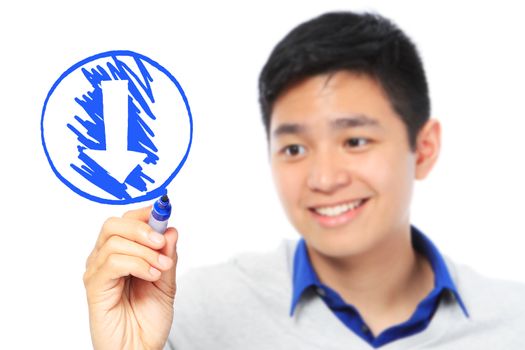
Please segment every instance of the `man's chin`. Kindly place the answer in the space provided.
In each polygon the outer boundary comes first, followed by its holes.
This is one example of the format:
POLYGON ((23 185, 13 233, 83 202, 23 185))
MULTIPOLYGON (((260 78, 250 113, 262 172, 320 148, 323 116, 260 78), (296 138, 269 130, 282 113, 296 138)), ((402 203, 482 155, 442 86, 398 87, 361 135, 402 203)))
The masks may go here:
POLYGON ((360 255, 366 252, 371 243, 356 239, 351 239, 351 237, 333 235, 329 237, 326 234, 326 237, 305 237, 309 252, 313 251, 309 254, 315 254, 320 255, 326 258, 337 259, 342 259, 360 255))

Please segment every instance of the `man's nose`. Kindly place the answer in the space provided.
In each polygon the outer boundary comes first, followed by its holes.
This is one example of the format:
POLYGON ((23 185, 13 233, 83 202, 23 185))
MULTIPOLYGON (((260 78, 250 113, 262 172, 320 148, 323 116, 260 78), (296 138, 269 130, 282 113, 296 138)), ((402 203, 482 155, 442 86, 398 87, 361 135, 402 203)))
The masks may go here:
POLYGON ((351 183, 351 176, 342 159, 329 152, 324 152, 315 156, 312 160, 309 171, 307 182, 308 187, 313 191, 326 193, 329 194, 335 192, 339 189, 348 185, 351 183))

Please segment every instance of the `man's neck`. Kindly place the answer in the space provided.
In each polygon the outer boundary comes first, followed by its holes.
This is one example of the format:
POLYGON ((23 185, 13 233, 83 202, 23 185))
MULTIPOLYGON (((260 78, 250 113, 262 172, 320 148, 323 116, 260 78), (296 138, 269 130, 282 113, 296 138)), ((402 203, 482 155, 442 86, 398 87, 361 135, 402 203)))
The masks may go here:
POLYGON ((355 306, 373 330, 378 332, 394 323, 401 322, 410 316, 417 305, 432 289, 434 282, 433 273, 428 261, 414 250, 411 242, 410 225, 405 229, 389 234, 387 238, 371 251, 359 255, 342 258, 334 258, 325 256, 308 247, 308 251, 313 267, 321 282, 338 292, 346 302, 355 306))

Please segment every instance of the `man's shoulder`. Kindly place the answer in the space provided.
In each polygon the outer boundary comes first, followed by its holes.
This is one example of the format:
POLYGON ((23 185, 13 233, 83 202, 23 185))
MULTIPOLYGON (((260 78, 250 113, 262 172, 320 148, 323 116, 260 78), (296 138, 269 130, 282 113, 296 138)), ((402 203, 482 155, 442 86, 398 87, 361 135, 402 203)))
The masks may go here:
POLYGON ((493 293, 498 293, 503 292, 509 296, 523 297, 525 289, 525 283, 512 280, 490 277, 479 272, 473 268, 465 264, 455 262, 446 256, 446 262, 451 274, 459 289, 468 293, 473 292, 477 295, 482 296, 486 295, 489 296, 493 293))
POLYGON ((467 265, 455 262, 451 259, 447 257, 446 262, 461 297, 472 317, 476 318, 485 316, 491 318, 498 317, 504 317, 507 319, 515 317, 523 320, 525 316, 525 284, 517 281, 502 279, 487 276, 467 265))
POLYGON ((293 265, 293 255, 297 241, 285 239, 281 241, 276 248, 262 252, 247 252, 239 254, 221 263, 193 268, 184 273, 177 282, 177 293, 191 294, 195 296, 202 294, 212 295, 219 297, 230 295, 234 292, 234 296, 238 297, 240 292, 250 289, 257 289, 269 292, 278 290, 282 291, 291 281, 291 276, 293 265))
POLYGON ((177 289, 174 306, 174 316, 170 339, 177 339, 178 344, 186 345, 190 348, 212 348, 217 339, 229 339, 233 341, 240 336, 253 337, 255 332, 260 332, 260 327, 266 327, 276 320, 282 320, 282 315, 287 315, 289 308, 291 289, 291 280, 290 267, 296 242, 284 239, 276 249, 261 253, 242 253, 224 262, 190 269, 177 279, 177 289), (195 346, 198 338, 201 346, 195 346), (202 329, 206 330, 206 337, 202 333, 202 329), (254 313, 259 316, 254 318, 254 313))

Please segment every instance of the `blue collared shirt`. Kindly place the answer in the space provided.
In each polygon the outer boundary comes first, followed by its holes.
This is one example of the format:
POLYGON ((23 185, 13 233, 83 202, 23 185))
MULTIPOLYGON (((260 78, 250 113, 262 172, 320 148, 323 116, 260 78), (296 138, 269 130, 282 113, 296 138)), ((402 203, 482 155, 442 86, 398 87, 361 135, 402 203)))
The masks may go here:
POLYGON ((443 257, 430 239, 412 225, 411 229, 412 243, 415 249, 426 257, 431 264, 434 275, 434 288, 418 305, 415 311, 407 321, 393 326, 385 330, 376 336, 372 334, 357 309, 343 300, 337 292, 320 282, 311 264, 304 239, 299 240, 295 253, 293 271, 293 289, 290 316, 292 316, 297 305, 306 290, 314 288, 327 305, 333 312, 350 330, 376 348, 401 338, 409 336, 423 331, 429 324, 442 296, 446 293, 452 294, 467 318, 468 313, 447 268, 443 257))

